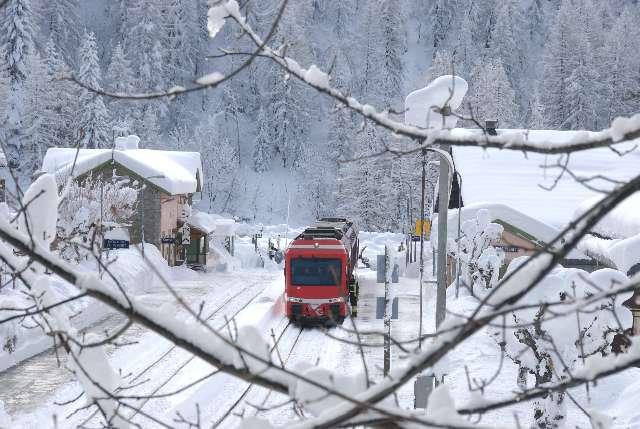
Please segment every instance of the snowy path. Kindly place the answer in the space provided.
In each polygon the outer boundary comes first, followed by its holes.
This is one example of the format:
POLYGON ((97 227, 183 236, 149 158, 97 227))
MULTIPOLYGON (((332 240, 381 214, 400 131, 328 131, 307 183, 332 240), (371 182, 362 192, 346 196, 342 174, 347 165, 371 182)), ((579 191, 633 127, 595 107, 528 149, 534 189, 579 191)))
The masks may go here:
MULTIPOLYGON (((3 388, 0 392, 0 400, 4 401, 7 412, 15 417, 19 427, 29 427, 41 420, 44 416, 53 414, 66 415, 83 402, 81 401, 62 407, 52 404, 74 398, 80 390, 79 385, 71 380, 71 376, 63 364, 58 366, 56 354, 51 350, 23 362, 0 375, 3 388)), ((173 286, 186 300, 189 304, 197 308, 201 301, 205 301, 203 314, 212 315, 211 320, 214 326, 222 326, 227 318, 231 318, 281 276, 280 272, 261 271, 254 272, 202 274, 197 280, 179 281, 172 282, 173 286)), ((137 325, 133 325, 122 338, 123 342, 135 342, 131 346, 108 349, 110 362, 116 369, 120 369, 126 381, 132 384, 143 383, 135 390, 138 395, 154 389, 171 374, 179 373, 178 369, 189 356, 180 349, 172 348, 171 344, 159 336, 137 325)), ((114 330, 124 322, 121 316, 113 315, 90 329, 95 332, 102 332, 106 329, 114 330)), ((174 301, 165 290, 144 295, 150 302, 159 304, 174 301)), ((64 422, 63 427, 74 427, 87 417, 87 413, 80 413, 72 419, 64 422)))

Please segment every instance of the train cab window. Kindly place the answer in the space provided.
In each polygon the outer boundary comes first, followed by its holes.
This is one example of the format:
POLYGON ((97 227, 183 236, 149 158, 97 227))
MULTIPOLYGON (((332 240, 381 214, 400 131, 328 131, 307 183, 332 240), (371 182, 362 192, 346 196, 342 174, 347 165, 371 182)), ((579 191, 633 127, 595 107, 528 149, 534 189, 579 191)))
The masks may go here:
POLYGON ((292 281, 292 285, 311 286, 335 286, 339 285, 342 271, 342 265, 339 259, 298 258, 297 258, 291 259, 292 281))

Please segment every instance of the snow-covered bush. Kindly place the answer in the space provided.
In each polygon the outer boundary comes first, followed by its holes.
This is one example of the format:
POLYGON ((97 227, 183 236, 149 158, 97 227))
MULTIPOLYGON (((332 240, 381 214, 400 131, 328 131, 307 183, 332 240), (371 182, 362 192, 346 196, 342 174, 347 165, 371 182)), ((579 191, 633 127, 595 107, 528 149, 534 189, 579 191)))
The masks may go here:
MULTIPOLYGON (((493 329, 493 335, 508 358, 518 365, 519 371, 516 384, 522 390, 532 387, 539 387, 545 384, 569 379, 575 369, 591 356, 604 356, 611 353, 611 345, 615 334, 625 334, 623 327, 630 325, 630 315, 628 310, 621 306, 625 296, 621 295, 608 301, 601 301, 587 305, 574 305, 575 301, 585 299, 603 289, 621 285, 629 280, 623 273, 612 269, 604 269, 589 273, 582 270, 557 267, 537 285, 522 303, 531 305, 527 308, 509 313, 505 321, 506 327, 493 329), (563 303, 550 311, 548 303, 563 303)), ((551 391, 533 403, 533 416, 535 427, 546 428, 560 427, 564 423, 566 412, 563 391, 551 391)), ((526 261, 529 257, 520 257, 512 261, 507 272, 511 272, 526 261)))
POLYGON ((58 248, 63 259, 79 261, 84 258, 90 251, 98 249, 102 241, 102 235, 113 228, 126 227, 135 212, 139 190, 136 182, 131 183, 130 179, 117 177, 114 170, 112 178, 95 177, 91 174, 83 180, 70 182, 58 209, 59 215, 57 227, 58 248))
POLYGON ((504 253, 491 246, 491 242, 499 238, 503 231, 503 227, 496 223, 490 222, 490 214, 488 210, 482 209, 476 213, 475 218, 464 221, 461 226, 461 235, 459 243, 449 239, 448 247, 450 254, 455 258, 460 258, 461 280, 463 285, 469 288, 472 294, 480 295, 497 284, 499 277, 499 272, 504 260, 504 253))

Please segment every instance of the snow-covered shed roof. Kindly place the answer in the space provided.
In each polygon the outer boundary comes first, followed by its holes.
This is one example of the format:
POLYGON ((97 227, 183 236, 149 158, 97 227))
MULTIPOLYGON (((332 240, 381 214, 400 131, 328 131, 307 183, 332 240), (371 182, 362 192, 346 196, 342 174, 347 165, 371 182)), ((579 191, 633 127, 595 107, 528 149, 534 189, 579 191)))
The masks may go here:
MULTIPOLYGON (((566 225, 573 219, 576 208, 587 199, 600 194, 583 186, 566 173, 555 183, 560 172, 559 168, 542 168, 559 163, 559 155, 547 155, 495 149, 484 149, 473 147, 453 147, 453 156, 456 167, 462 177, 462 195, 464 204, 487 202, 505 204, 544 223, 560 228, 566 225), (552 191, 545 190, 541 186, 550 187, 556 185, 552 191)), ((606 147, 572 154, 568 166, 575 175, 586 177, 601 174, 613 179, 625 181, 637 175, 640 162, 640 150, 635 150, 622 157, 606 147)), ((565 131, 531 130, 527 133, 532 140, 554 143, 568 142, 592 133, 585 131, 565 131)), ((613 183, 600 179, 591 181, 589 185, 606 190, 613 188, 613 183)), ((461 138, 481 132, 480 130, 454 129, 453 134, 461 138)), ((523 130, 498 130, 498 134, 506 138, 511 134, 519 135, 522 140, 523 130)), ((637 141, 618 146, 617 150, 631 149, 637 141)))
MULTIPOLYGON (((592 231, 607 238, 616 238, 625 239, 640 234, 640 192, 636 192, 620 203, 592 228, 592 231)), ((601 200, 602 196, 596 196, 588 199, 582 202, 576 209, 575 214, 576 218, 587 211, 601 200)), ((640 165, 638 165, 638 170, 640 173, 640 165)))
POLYGON ((201 189, 203 176, 200 154, 196 152, 169 151, 145 149, 87 149, 65 148, 51 148, 47 150, 41 170, 64 177, 72 173, 74 178, 80 176, 112 160, 172 195, 194 193, 201 189))
POLYGON ((219 215, 200 211, 194 209, 189 217, 187 221, 188 224, 208 234, 214 234, 220 236, 230 236, 234 234, 237 226, 235 220, 222 217, 219 215))
MULTIPOLYGON (((578 246, 581 250, 604 263, 614 266, 626 273, 634 266, 640 263, 640 193, 636 192, 626 199, 608 213, 592 230, 599 236, 589 235, 583 238, 578 246)), ((576 218, 581 214, 600 201, 601 197, 595 197, 583 202, 576 210, 576 218)))
POLYGON ((214 215, 196 210, 192 210, 192 212, 186 222, 190 225, 202 231, 206 234, 210 234, 215 230, 216 226, 216 219, 214 215))
MULTIPOLYGON (((534 241, 538 241, 541 245, 550 243, 555 238, 559 235, 560 231, 556 228, 504 204, 494 203, 473 203, 463 207, 460 212, 461 216, 460 221, 461 224, 468 220, 475 218, 479 210, 484 209, 488 211, 490 221, 494 222, 499 221, 504 224, 507 224, 533 237, 534 241)), ((448 239, 457 239, 458 209, 452 209, 448 211, 447 233, 448 239)), ((437 229, 438 220, 437 215, 434 215, 431 232, 431 242, 434 247, 437 246, 437 229)), ((581 252, 574 249, 567 255, 567 259, 585 259, 585 255, 581 252)))

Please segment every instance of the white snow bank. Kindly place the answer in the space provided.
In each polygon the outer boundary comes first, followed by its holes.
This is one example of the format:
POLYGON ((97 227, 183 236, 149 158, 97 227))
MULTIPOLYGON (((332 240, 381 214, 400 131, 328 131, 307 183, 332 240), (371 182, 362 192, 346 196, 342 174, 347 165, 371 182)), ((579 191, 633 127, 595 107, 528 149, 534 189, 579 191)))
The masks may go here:
MULTIPOLYGON (((109 269, 127 292, 134 295, 148 291, 152 288, 157 287, 159 280, 148 262, 165 278, 170 279, 174 276, 159 251, 154 245, 146 243, 145 248, 145 261, 142 257, 140 251, 135 248, 114 250, 104 254, 105 261, 109 261, 109 269)), ((52 346, 52 340, 39 329, 25 329, 18 320, 3 324, 0 328, 0 372, 28 358, 44 351, 52 346), (12 347, 2 348, 7 341, 11 341, 12 347)), ((77 314, 73 319, 73 328, 82 329, 95 323, 109 314, 111 310, 104 305, 90 298, 84 298, 66 304, 64 307, 69 314, 77 314)), ((57 299, 64 299, 78 294, 78 289, 56 276, 50 276, 48 288, 53 296, 57 299)), ((0 306, 25 307, 33 303, 17 290, 7 288, 3 288, 0 294, 0 306)), ((87 262, 78 266, 79 270, 86 272, 97 272, 96 264, 87 262)), ((112 279, 105 275, 103 279, 112 291, 118 290, 112 279)), ((0 311, 0 317, 12 315, 4 311, 0 311)))
MULTIPOLYGON (((553 185, 560 172, 557 168, 542 168, 559 162, 558 156, 502 150, 467 147, 453 147, 453 155, 456 167, 462 178, 462 198, 465 205, 476 203, 492 202, 507 205, 535 219, 561 229, 573 219, 576 208, 587 199, 601 194, 582 186, 566 173, 553 185), (551 191, 541 188, 555 186, 551 191)), ((637 175, 640 162, 640 151, 636 150, 621 157, 607 148, 601 148, 572 154, 567 167, 579 177, 589 177, 606 172, 606 177, 624 182, 637 175)), ((550 142, 554 144, 572 140, 587 132, 583 131, 564 131, 530 130, 526 134, 530 139, 550 142)), ((461 139, 478 134, 479 130, 453 129, 450 134, 461 139)), ((588 183, 598 189, 609 190, 615 186, 610 182, 602 180, 594 180, 588 183)), ((511 135, 524 132, 524 130, 498 130, 499 136, 507 139, 511 135)), ((618 149, 626 150, 626 144, 618 149)))
MULTIPOLYGON (((196 192, 202 185, 203 173, 200 154, 196 152, 168 151, 145 149, 128 149, 124 150, 59 148, 49 148, 43 160, 42 170, 49 173, 55 173, 58 180, 62 180, 72 174, 74 178, 80 176, 108 162, 113 161, 125 167, 144 179, 164 190, 171 195, 190 193, 196 192)), ((128 136, 129 139, 136 136, 128 136)))

